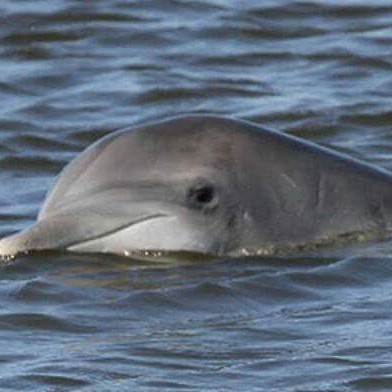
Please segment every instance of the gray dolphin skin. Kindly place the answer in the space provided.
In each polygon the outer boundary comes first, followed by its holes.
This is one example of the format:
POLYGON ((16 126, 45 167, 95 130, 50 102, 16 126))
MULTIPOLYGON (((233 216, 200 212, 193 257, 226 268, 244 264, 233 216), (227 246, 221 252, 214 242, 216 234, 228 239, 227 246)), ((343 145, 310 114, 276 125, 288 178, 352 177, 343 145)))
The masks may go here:
POLYGON ((51 189, 34 225, 22 232, 0 240, 0 254, 4 256, 35 250, 52 249, 80 252, 105 252, 126 255, 133 251, 148 250, 200 252, 215 255, 234 255, 261 252, 266 249, 293 248, 302 244, 316 244, 369 233, 385 238, 389 236, 392 226, 392 175, 388 172, 295 137, 265 129, 254 123, 217 116, 189 115, 112 133, 89 147, 66 166, 51 189))

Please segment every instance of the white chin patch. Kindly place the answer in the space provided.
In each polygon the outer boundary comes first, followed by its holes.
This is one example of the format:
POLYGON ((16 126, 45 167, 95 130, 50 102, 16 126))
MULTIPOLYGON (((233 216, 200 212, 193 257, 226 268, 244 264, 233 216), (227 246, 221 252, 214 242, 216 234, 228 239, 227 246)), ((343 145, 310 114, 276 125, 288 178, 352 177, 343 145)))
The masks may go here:
POLYGON ((196 231, 192 229, 187 225, 175 216, 159 216, 136 223, 118 231, 101 237, 69 246, 67 250, 78 252, 90 252, 124 254, 134 250, 169 250, 173 251, 180 250, 197 251, 201 252, 206 251, 206 244, 196 235, 196 231))

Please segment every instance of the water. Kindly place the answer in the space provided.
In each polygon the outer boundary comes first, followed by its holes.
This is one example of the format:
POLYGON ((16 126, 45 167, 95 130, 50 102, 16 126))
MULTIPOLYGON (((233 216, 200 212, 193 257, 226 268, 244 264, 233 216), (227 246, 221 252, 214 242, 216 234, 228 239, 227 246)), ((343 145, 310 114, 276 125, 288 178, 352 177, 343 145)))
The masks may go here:
MULTIPOLYGON (((31 225, 53 178, 68 161, 90 143, 117 128, 189 112, 225 114, 247 119, 328 145, 392 170, 392 85, 392 5, 389 0, 361 1, 228 0, 92 1, 77 0, 27 1, 2 0, 0 4, 0 236, 31 225)), ((153 390, 276 391, 388 391, 392 389, 391 347, 392 261, 389 243, 377 243, 303 257, 258 258, 189 262, 178 260, 163 265, 108 256, 102 257, 46 254, 26 256, 1 268, 0 295, 0 390, 94 391, 153 390)))

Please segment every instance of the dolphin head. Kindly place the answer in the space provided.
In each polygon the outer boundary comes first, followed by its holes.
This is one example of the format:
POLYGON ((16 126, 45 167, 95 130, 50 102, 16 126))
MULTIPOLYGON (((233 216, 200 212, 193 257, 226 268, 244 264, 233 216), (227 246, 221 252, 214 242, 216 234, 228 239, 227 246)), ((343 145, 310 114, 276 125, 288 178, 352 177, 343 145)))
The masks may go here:
POLYGON ((48 195, 35 224, 29 229, 0 241, 0 254, 9 254, 38 249, 62 249, 80 252, 105 252, 123 254, 135 250, 191 251, 215 254, 225 254, 235 249, 248 230, 246 226, 246 211, 241 195, 247 192, 246 185, 237 178, 246 176, 237 157, 240 141, 234 140, 236 133, 225 130, 225 121, 200 115, 169 120, 156 124, 116 132, 95 143, 77 157, 63 170, 48 195))
POLYGON ((348 234, 384 230, 389 227, 392 180, 389 174, 311 143, 243 121, 219 117, 197 115, 180 117, 149 125, 120 131, 111 134, 89 147, 66 166, 50 191, 34 225, 30 229, 0 240, 0 255, 11 255, 32 250, 59 249, 80 252, 105 252, 125 254, 141 251, 189 251, 219 255, 267 252, 308 243, 324 243, 339 236, 345 238, 348 234))

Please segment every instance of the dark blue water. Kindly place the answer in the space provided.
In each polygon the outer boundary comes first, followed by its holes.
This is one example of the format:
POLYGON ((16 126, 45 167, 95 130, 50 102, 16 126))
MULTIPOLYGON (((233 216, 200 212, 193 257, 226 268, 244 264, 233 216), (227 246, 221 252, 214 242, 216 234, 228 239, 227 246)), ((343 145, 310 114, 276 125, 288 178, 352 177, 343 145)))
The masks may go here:
MULTIPOLYGON (((76 0, 28 1, 1 0, 0 11, 0 236, 5 235, 31 225, 54 177, 68 161, 89 144, 117 128, 190 112, 225 114, 255 121, 338 149, 392 170, 392 3, 386 0, 364 1, 227 0, 93 1, 76 0)), ((304 257, 252 258, 217 260, 182 260, 180 255, 164 264, 109 256, 85 256, 45 254, 21 257, 0 269, 0 390, 42 391, 207 390, 218 391, 388 391, 392 389, 392 254, 389 243, 375 243, 317 252, 304 257)))

